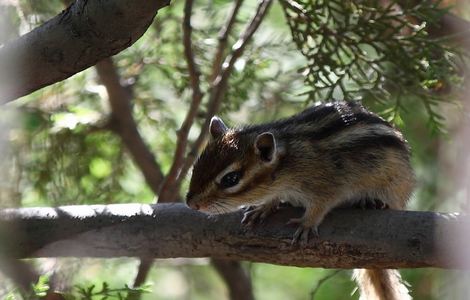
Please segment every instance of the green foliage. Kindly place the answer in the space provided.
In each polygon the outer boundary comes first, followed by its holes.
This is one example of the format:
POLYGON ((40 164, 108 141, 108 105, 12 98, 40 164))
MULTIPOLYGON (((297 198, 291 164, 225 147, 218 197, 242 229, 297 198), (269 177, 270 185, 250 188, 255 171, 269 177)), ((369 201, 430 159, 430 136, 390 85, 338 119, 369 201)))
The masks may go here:
POLYGON ((66 1, 57 0, 39 1, 23 0, 18 1, 18 6, 21 10, 19 15, 24 21, 28 20, 28 25, 35 26, 43 23, 49 19, 53 17, 63 9, 65 8, 66 1))
POLYGON ((49 276, 45 275, 41 275, 39 278, 37 283, 33 285, 33 291, 35 296, 38 297, 42 297, 46 296, 48 290, 50 289, 49 284, 49 276))
POLYGON ((33 299, 38 299, 43 297, 46 296, 46 295, 50 288, 49 283, 49 276, 47 275, 41 275, 36 283, 32 284, 31 293, 32 294, 27 294, 23 291, 20 293, 19 289, 15 289, 7 293, 3 299, 6 300, 33 299))
POLYGON ((122 288, 110 288, 107 282, 103 282, 100 288, 98 288, 94 285, 86 286, 75 286, 76 292, 70 295, 67 295, 67 300, 93 300, 98 299, 103 300, 110 299, 115 299, 122 300, 126 299, 127 295, 131 293, 134 294, 138 294, 149 293, 149 286, 145 285, 138 288, 131 288, 126 285, 122 288))
MULTIPOLYGON (((63 128, 58 130, 40 131, 28 137, 29 145, 29 151, 24 153, 35 153, 18 163, 24 170, 26 177, 32 183, 35 193, 25 196, 25 201, 36 195, 40 199, 46 199, 54 205, 59 205, 69 203, 103 203, 115 201, 124 196, 120 180, 125 176, 126 166, 125 156, 119 144, 119 140, 110 132, 90 132, 81 125, 73 129, 63 128)), ((50 124, 53 128, 58 124, 54 125, 50 124)))
POLYGON ((361 1, 325 0, 315 1, 293 0, 282 0, 294 42, 300 51, 307 59, 307 65, 302 69, 308 89, 309 101, 348 100, 370 98, 380 103, 389 102, 388 107, 382 112, 391 120, 400 123, 400 111, 405 109, 401 102, 404 97, 421 100, 429 116, 429 125, 434 132, 443 126, 443 118, 439 112, 439 100, 451 101, 455 99, 453 95, 462 82, 464 60, 457 48, 448 46, 444 41, 429 36, 430 26, 437 26, 440 19, 448 10, 440 7, 440 1, 418 1, 414 4, 408 1, 403 5, 399 5, 398 1, 390 1, 386 4, 378 0, 361 1))

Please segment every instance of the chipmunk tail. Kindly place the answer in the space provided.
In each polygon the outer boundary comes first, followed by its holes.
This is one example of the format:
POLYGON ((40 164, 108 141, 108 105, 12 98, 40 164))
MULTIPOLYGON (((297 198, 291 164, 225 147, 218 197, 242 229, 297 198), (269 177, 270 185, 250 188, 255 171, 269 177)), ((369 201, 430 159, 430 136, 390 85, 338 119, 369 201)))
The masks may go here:
POLYGON ((387 269, 355 269, 353 275, 353 277, 359 285, 360 295, 360 300, 411 300, 412 298, 409 294, 409 292, 405 282, 401 278, 400 274, 397 270, 387 269))

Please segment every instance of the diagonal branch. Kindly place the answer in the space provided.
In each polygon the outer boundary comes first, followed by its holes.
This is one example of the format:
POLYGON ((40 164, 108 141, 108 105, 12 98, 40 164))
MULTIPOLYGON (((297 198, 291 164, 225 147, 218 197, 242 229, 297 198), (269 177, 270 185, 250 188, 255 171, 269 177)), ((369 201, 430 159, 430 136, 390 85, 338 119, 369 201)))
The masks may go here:
POLYGON ((96 69, 101 81, 104 85, 107 91, 112 112, 110 124, 111 128, 119 135, 134 161, 141 171, 148 185, 157 196, 160 185, 163 180, 163 175, 161 169, 154 156, 145 143, 137 128, 137 125, 132 115, 132 109, 131 102, 132 96, 131 92, 121 85, 119 76, 115 66, 111 58, 107 58, 96 64, 96 69))
MULTIPOLYGON (((192 92, 192 99, 191 104, 181 127, 177 133, 177 141, 174 153, 172 164, 168 173, 164 178, 158 193, 158 202, 162 203, 175 201, 178 192, 178 188, 175 183, 183 162, 188 140, 188 136, 203 97, 200 87, 200 72, 195 61, 191 39, 192 31, 191 20, 193 0, 186 0, 184 9, 183 32, 183 42, 185 58, 187 62, 192 92)), ((140 263, 135 280, 134 279, 133 287, 141 286, 144 282, 151 268, 153 261, 147 258, 141 258, 140 263)), ((140 299, 140 294, 129 294, 126 300, 136 300, 140 299)))
POLYGON ((193 0, 186 0, 184 9, 183 32, 183 37, 184 53, 188 68, 192 93, 192 100, 188 111, 181 127, 177 133, 177 142, 173 158, 173 162, 169 171, 163 182, 159 195, 158 201, 161 203, 170 201, 175 198, 178 188, 175 184, 184 160, 185 153, 187 145, 189 132, 193 124, 201 102, 203 95, 200 88, 200 72, 195 60, 191 39, 192 29, 191 20, 193 0))
MULTIPOLYGON (((200 72, 196 63, 192 46, 191 38, 192 32, 191 20, 193 0, 186 0, 184 9, 183 32, 183 42, 185 58, 187 62, 192 92, 192 101, 183 123, 177 134, 177 141, 172 164, 168 173, 163 181, 159 194, 159 203, 170 202, 175 199, 180 187, 181 181, 177 179, 182 176, 181 169, 184 165, 184 157, 187 146, 189 132, 192 126, 203 97, 200 87, 200 72)), ((227 39, 229 33, 242 2, 243 1, 239 0, 236 4, 227 25, 221 31, 221 38, 214 62, 218 70, 220 62, 216 60, 221 60, 227 39)), ((152 261, 148 259, 141 259, 141 263, 133 286, 141 285, 151 267, 152 261)), ((127 298, 130 299, 138 299, 138 295, 127 298)), ((186 170, 183 177, 187 172, 186 170)))
MULTIPOLYGON (((191 35, 192 31, 191 20, 193 0, 186 0, 184 9, 183 32, 183 41, 185 58, 187 62, 192 92, 192 101, 189 110, 183 123, 177 134, 177 143, 174 155, 173 163, 170 170, 163 183, 159 197, 159 203, 168 202, 168 199, 174 199, 177 192, 180 186, 180 178, 185 176, 188 171, 184 167, 185 162, 184 157, 188 139, 188 135, 203 97, 203 94, 200 89, 200 72, 195 62, 193 48, 192 50, 191 35), (183 174, 179 173, 183 170, 183 174)), ((219 74, 224 53, 228 40, 228 36, 234 24, 243 0, 237 0, 235 3, 227 22, 221 29, 219 33, 219 40, 218 47, 215 53, 210 80, 212 83, 219 74)))
POLYGON ((310 299, 313 300, 315 299, 315 296, 323 284, 330 279, 335 276, 339 273, 343 271, 344 270, 338 269, 340 270, 336 270, 333 272, 318 280, 314 288, 311 290, 310 295, 310 299))
MULTIPOLYGON (((188 141, 189 132, 192 126, 203 97, 200 86, 200 72, 194 58, 194 53, 191 41, 192 28, 191 23, 193 0, 186 0, 184 8, 183 31, 183 41, 184 53, 188 68, 189 77, 192 91, 192 97, 191 104, 181 127, 177 133, 177 138, 175 150, 173 157, 173 162, 168 173, 163 180, 158 195, 158 202, 162 203, 176 201, 179 188, 176 184, 176 180, 182 165, 188 141)), ((134 280, 133 287, 141 286, 145 281, 152 266, 152 260, 147 258, 141 258, 136 278, 134 280)), ((136 300, 140 299, 140 294, 129 294, 126 300, 136 300)))
POLYGON ((225 50, 227 46, 228 41, 228 37, 235 22, 240 8, 244 0, 236 0, 227 22, 220 30, 218 36, 219 43, 215 54, 213 62, 211 75, 209 80, 212 82, 216 79, 217 75, 220 73, 220 69, 222 64, 225 50))
MULTIPOLYGON (((188 135, 201 102, 203 95, 200 89, 200 72, 195 62, 191 39, 192 28, 191 25, 191 20, 193 0, 186 0, 184 9, 183 32, 183 41, 185 58, 186 58, 192 91, 192 99, 190 107, 182 126, 178 132, 176 146, 173 163, 168 174, 165 179, 159 194, 159 202, 168 202, 175 197, 181 184, 177 180, 182 177, 180 172, 184 162, 184 155, 186 150, 188 135)), ((253 299, 253 295, 250 281, 244 272, 239 262, 232 262, 221 260, 212 260, 214 265, 226 283, 230 291, 231 299, 253 299)), ((235 5, 227 24, 221 30, 219 36, 219 45, 214 58, 213 71, 210 81, 212 82, 216 75, 219 71, 222 58, 227 42, 229 33, 233 25, 242 2, 242 0, 238 0, 235 5)), ((138 275, 135 281, 134 286, 140 285, 137 279, 141 277, 145 278, 151 264, 150 260, 145 261, 141 259, 138 275)), ((261 21, 262 17, 257 25, 249 27, 253 30, 250 36, 245 37, 246 39, 244 43, 249 40, 252 35, 261 21)), ((227 79, 231 72, 231 68, 226 74, 227 79)), ((219 88, 225 90, 226 86, 221 86, 219 88)), ((232 67, 237 58, 232 61, 232 67)), ((219 96, 220 102, 223 96, 219 96)))
POLYGON ((205 121, 201 128, 201 131, 198 137, 194 143, 191 150, 187 156, 177 180, 177 186, 179 187, 183 179, 193 164, 206 139, 211 118, 219 111, 221 103, 227 90, 228 80, 233 70, 234 64, 242 55, 247 45, 263 20, 273 0, 261 0, 254 16, 249 23, 247 27, 235 44, 233 45, 231 53, 226 59, 215 79, 213 83, 207 107, 207 112, 205 121))
POLYGON ((226 283, 228 288, 231 300, 254 300, 253 290, 250 278, 240 263, 241 262, 231 260, 219 259, 212 259, 211 262, 216 270, 226 283))
MULTIPOLYGON (((149 258, 145 258, 141 257, 140 261, 136 276, 133 283, 133 288, 137 288, 143 285, 144 284, 151 269, 153 261, 153 259, 149 258)), ((141 293, 139 292, 130 292, 127 297, 126 300, 137 300, 141 298, 141 293)))

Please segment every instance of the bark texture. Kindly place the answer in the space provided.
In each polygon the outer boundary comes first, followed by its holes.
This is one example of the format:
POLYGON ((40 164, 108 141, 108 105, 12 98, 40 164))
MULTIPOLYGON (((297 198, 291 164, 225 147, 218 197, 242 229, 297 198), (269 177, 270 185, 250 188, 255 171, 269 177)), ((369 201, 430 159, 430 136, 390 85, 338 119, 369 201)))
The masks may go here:
POLYGON ((455 249, 468 249, 469 241, 461 239, 455 232, 470 225, 470 219, 458 215, 411 211, 337 210, 331 213, 320 227, 320 238, 312 241, 304 248, 290 245, 296 227, 284 225, 289 219, 302 213, 301 209, 285 208, 269 217, 267 221, 250 229, 240 225, 242 212, 211 216, 188 209, 184 204, 161 204, 155 205, 123 204, 119 205, 74 206, 54 208, 27 208, 3 210, 0 215, 4 251, 12 258, 69 256, 78 257, 113 257, 130 256, 154 258, 199 257, 211 257, 219 259, 234 259, 304 267, 347 268, 468 267, 468 262, 461 261, 453 254, 455 249))
POLYGON ((150 25, 159 9, 169 4, 169 0, 115 0, 109 1, 87 0, 77 0, 60 14, 37 28, 0 48, 0 103, 7 102, 30 93, 50 84, 63 80, 95 64, 102 59, 115 54, 128 47, 141 37, 150 25))

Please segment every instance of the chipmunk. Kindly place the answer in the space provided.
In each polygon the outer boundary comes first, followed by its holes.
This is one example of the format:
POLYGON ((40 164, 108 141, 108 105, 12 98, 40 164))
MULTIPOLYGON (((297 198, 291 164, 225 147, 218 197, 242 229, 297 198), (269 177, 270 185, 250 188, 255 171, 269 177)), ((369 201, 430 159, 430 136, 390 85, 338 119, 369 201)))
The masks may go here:
MULTIPOLYGON (((307 244, 310 236, 318 236, 318 227, 329 211, 342 204, 375 199, 392 209, 404 209, 414 187, 414 173, 410 164, 410 149, 402 134, 388 122, 354 102, 341 102, 315 106, 289 118, 265 124, 229 129, 219 117, 213 117, 210 124, 210 133, 212 138, 194 165, 190 186, 186 198, 188 207, 210 213, 222 213, 237 209, 243 205, 252 205, 244 214, 242 222, 248 225, 265 218, 276 210, 282 201, 306 208, 303 217, 292 219, 288 223, 299 224, 292 241, 307 244)), ((411 299, 396 270, 373 270, 359 269, 353 273, 359 284, 362 299, 381 299, 392 300, 411 299)))

